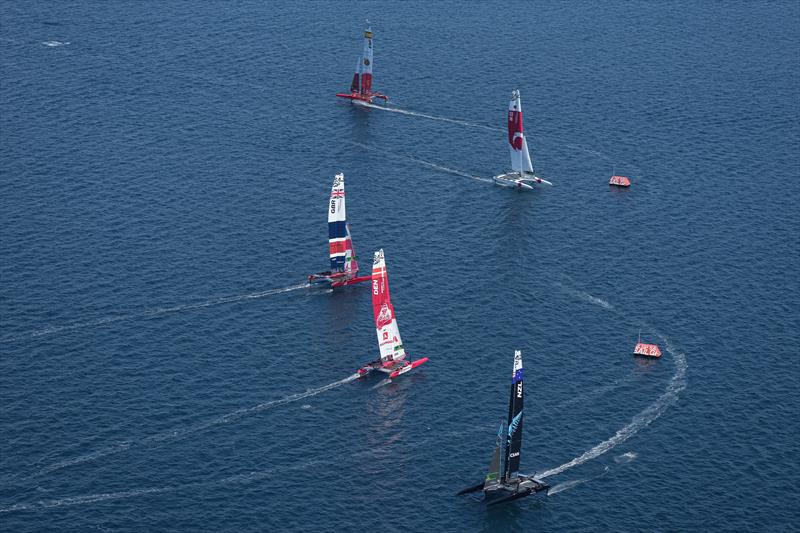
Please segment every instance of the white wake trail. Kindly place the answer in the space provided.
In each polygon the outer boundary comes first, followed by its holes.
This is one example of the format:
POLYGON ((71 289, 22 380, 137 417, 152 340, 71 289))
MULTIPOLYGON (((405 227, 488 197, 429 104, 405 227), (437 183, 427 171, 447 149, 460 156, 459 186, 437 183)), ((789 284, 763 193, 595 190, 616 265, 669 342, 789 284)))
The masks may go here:
POLYGON ((61 507, 90 504, 90 503, 129 498, 152 494, 156 494, 225 484, 246 483, 279 475, 285 476, 287 471, 309 468, 326 461, 314 460, 304 463, 261 471, 253 471, 229 476, 221 479, 192 482, 178 485, 158 487, 131 489, 127 490, 66 497, 25 503, 20 503, 5 507, 0 507, 0 514, 16 512, 43 510, 61 507))
POLYGON ((475 175, 422 159, 406 155, 395 152, 391 152, 381 148, 381 149, 362 143, 351 141, 351 144, 369 150, 400 159, 414 162, 432 168, 436 170, 482 182, 493 183, 491 179, 475 175))
POLYGON ((541 479, 561 473, 569 469, 593 459, 605 453, 629 439, 658 418, 678 399, 679 395, 687 386, 686 372, 688 367, 685 354, 673 348, 667 338, 662 335, 657 334, 664 342, 667 352, 671 354, 675 365, 675 372, 666 387, 664 393, 642 411, 634 416, 629 423, 620 429, 612 436, 596 445, 579 456, 559 466, 545 471, 536 476, 541 479))
POLYGON ((200 309, 218 305, 234 303, 288 292, 309 287, 309 283, 303 283, 286 287, 241 295, 226 297, 222 297, 202 302, 150 309, 135 313, 100 318, 93 320, 58 326, 50 326, 27 333, 8 336, 0 339, 0 344, 24 339, 28 339, 93 327, 139 318, 149 318, 171 313, 200 309))
POLYGON ((456 124, 476 128, 484 129, 492 131, 497 131, 504 132, 504 129, 477 123, 465 120, 427 114, 399 108, 395 107, 389 107, 367 103, 360 103, 359 105, 373 109, 379 109, 385 111, 432 120, 456 124))
POLYGON ((245 416, 310 397, 335 388, 355 380, 359 378, 359 374, 355 373, 345 378, 317 388, 308 389, 304 392, 290 395, 282 398, 262 403, 255 406, 237 410, 196 425, 163 432, 135 440, 126 441, 80 456, 49 465, 35 473, 31 477, 41 476, 61 469, 95 460, 107 456, 123 452, 137 446, 177 439, 219 425, 234 421, 245 416))

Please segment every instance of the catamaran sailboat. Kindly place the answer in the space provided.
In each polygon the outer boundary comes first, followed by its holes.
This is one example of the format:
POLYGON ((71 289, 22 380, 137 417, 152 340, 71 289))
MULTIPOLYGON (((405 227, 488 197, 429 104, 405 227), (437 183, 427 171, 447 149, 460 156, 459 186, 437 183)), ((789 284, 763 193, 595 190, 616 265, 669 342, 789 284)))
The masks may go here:
POLYGON ((501 421, 496 444, 490 464, 489 471, 484 481, 474 486, 464 489, 457 494, 461 495, 482 490, 487 505, 493 505, 514 500, 549 489, 549 485, 532 477, 519 474, 522 437, 524 389, 523 388, 523 371, 521 351, 515 351, 509 407, 507 420, 501 421))
POLYGON ((370 280, 371 276, 357 276, 359 268, 346 218, 344 176, 341 172, 335 176, 331 191, 328 213, 329 250, 331 270, 307 276, 309 283, 329 283, 332 287, 336 287, 358 283, 370 280))
POLYGON ((514 90, 509 105, 507 127, 508 125, 508 140, 510 145, 511 165, 512 172, 499 175, 493 178, 498 185, 523 189, 533 189, 532 183, 541 183, 552 185, 552 183, 535 175, 523 128, 522 114, 520 94, 519 90, 514 90))
POLYGON ((407 361, 404 347, 401 340, 393 306, 390 300, 387 271, 385 262, 383 248, 374 254, 372 277, 372 305, 380 353, 380 359, 367 364, 358 370, 358 374, 364 377, 374 370, 378 370, 388 374, 388 381, 421 365, 428 361, 427 356, 412 362, 407 361))
POLYGON ((364 32, 364 42, 363 55, 359 57, 351 84, 350 93, 339 93, 335 95, 338 97, 349 99, 354 103, 372 103, 375 98, 383 99, 384 102, 388 101, 388 97, 378 92, 372 92, 372 85, 373 53, 373 32, 369 26, 364 32))

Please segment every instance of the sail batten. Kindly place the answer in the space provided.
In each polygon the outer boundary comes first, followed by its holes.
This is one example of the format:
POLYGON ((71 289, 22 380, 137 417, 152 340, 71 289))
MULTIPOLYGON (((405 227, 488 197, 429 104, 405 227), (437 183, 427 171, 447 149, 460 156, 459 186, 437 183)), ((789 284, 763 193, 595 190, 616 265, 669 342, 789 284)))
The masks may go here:
POLYGON ((402 361, 406 356, 399 332, 395 312, 390 297, 388 279, 383 249, 374 254, 372 277, 372 299, 373 311, 381 358, 381 362, 402 361))

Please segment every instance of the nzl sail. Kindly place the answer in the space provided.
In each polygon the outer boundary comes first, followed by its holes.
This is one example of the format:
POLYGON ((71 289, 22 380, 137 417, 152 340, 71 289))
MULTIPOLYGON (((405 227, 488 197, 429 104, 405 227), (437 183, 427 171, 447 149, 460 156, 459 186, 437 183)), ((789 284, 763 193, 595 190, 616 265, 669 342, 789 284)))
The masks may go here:
POLYGON ((338 93, 336 96, 349 99, 355 101, 361 101, 371 103, 374 98, 380 98, 386 101, 388 97, 378 92, 372 92, 373 68, 373 33, 370 27, 364 31, 364 42, 363 51, 357 62, 350 88, 350 93, 338 93))
POLYGON ((511 390, 507 419, 501 422, 496 445, 488 473, 483 482, 464 489, 458 492, 459 495, 483 490, 486 505, 495 505, 511 501, 550 489, 548 485, 530 476, 519 473, 522 438, 524 390, 523 385, 523 371, 521 351, 517 350, 514 355, 511 390))
POLYGON ((394 309, 390 300, 387 271, 382 248, 374 256, 372 275, 372 299, 373 311, 380 352, 381 362, 402 361, 406 356, 400 336, 394 309))
POLYGON ((523 384, 523 369, 521 351, 517 350, 514 355, 514 363, 507 421, 507 444, 505 454, 505 467, 503 480, 507 481, 518 476, 522 438, 524 391, 523 384))
POLYGON ((518 90, 514 90, 509 104, 508 117, 508 138, 510 146, 511 164, 512 170, 522 173, 533 173, 533 168, 524 132, 520 93, 518 90))

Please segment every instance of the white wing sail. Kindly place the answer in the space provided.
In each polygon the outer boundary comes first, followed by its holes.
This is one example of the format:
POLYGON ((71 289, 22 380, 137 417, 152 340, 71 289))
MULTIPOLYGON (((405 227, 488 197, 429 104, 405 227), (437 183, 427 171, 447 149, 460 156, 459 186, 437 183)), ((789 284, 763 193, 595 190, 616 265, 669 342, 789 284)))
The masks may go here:
POLYGON ((513 171, 522 172, 533 173, 533 167, 525 136, 522 117, 521 100, 519 90, 514 90, 509 104, 508 117, 508 138, 510 146, 511 167, 513 171))
POLYGON ((335 176, 332 187, 328 208, 329 250, 331 269, 332 272, 341 272, 345 270, 347 241, 348 234, 347 230, 344 182, 344 175, 341 173, 335 176))

